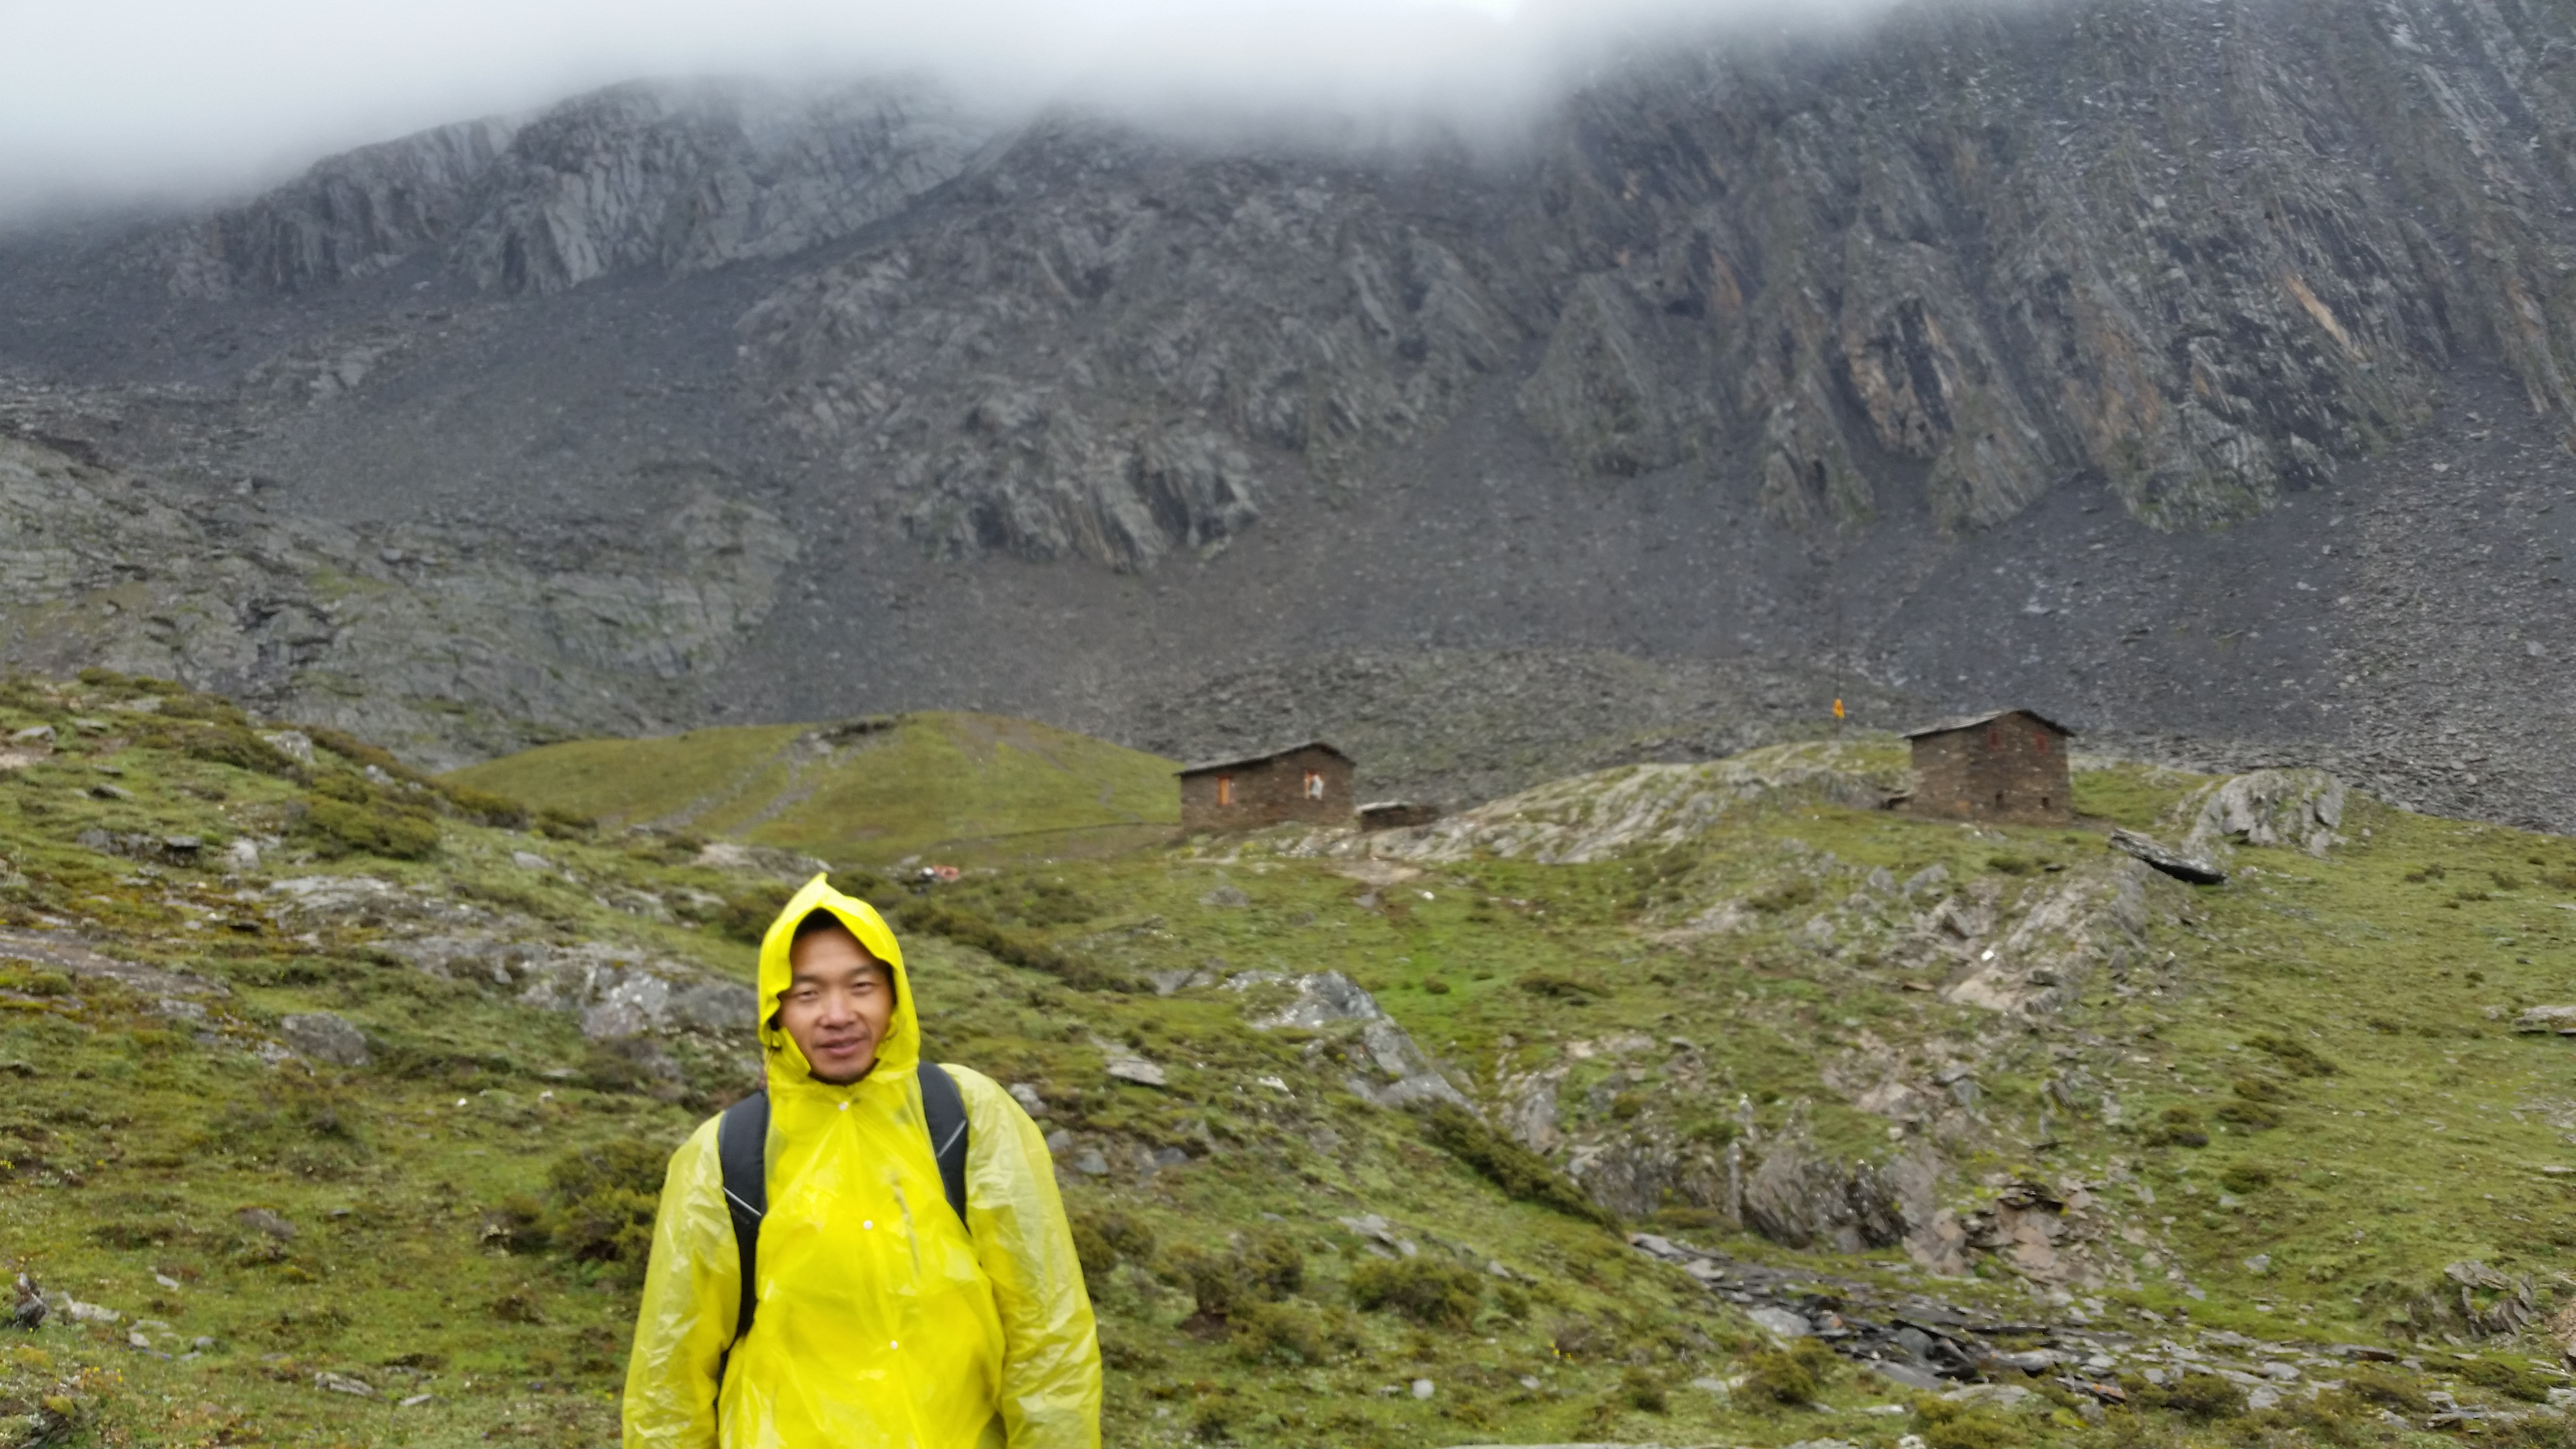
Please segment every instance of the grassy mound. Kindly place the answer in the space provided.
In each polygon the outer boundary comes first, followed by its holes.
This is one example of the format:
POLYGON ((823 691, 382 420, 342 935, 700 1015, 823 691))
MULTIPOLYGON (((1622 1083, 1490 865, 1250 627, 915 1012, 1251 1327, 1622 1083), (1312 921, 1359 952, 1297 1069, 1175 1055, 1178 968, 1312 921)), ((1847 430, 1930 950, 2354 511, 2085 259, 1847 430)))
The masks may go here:
POLYGON ((1178 820, 1178 793, 1170 761, 1026 720, 951 712, 914 714, 821 727, 791 725, 713 728, 657 739, 579 741, 547 746, 453 772, 449 780, 613 827, 642 825, 782 848, 831 859, 883 864, 926 851, 968 860, 1022 854, 1061 855, 1152 840, 1178 820))

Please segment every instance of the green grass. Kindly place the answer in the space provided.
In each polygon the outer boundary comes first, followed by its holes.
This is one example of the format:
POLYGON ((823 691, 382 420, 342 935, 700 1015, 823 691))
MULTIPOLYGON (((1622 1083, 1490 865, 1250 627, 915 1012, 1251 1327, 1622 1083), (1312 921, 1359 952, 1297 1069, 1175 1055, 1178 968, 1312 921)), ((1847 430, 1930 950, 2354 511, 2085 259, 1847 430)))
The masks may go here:
POLYGON ((452 780, 617 826, 644 824, 793 850, 841 862, 884 864, 931 850, 964 859, 1064 853, 1098 843, 1121 847, 1160 837, 1179 819, 1173 762, 1029 721, 953 712, 912 714, 852 727, 769 726, 717 728, 640 740, 586 740, 547 746, 453 772, 452 780))
MULTIPOLYGON (((2504 1369, 2553 1352, 2538 1334, 2450 1357, 2469 1333, 2442 1267, 2469 1257, 2532 1280, 2546 1312, 2576 1278, 2568 1180, 2537 1169, 2576 1163, 2576 1042, 2509 1032, 2518 1008, 2575 999, 2576 845, 2357 802, 2330 857, 2242 849, 2226 888, 2145 883, 2138 941, 2057 1014, 2020 1021, 1943 996, 1972 959, 1928 968, 1911 925, 1869 882, 1937 867, 2004 915, 2123 867, 2090 829, 1976 828, 1822 804, 1793 792, 1733 809, 1681 846, 1571 867, 1485 857, 1403 871, 1289 853, 1301 833, 996 866, 929 893, 938 907, 1092 968, 1078 976, 1011 965, 927 931, 905 937, 932 1052, 1036 1089, 1058 1130, 1110 1361, 1107 1442, 1371 1445, 1603 1441, 1780 1446, 1800 1440, 2095 1445, 2403 1442, 2340 1399, 2204 1423, 2189 1396, 2090 1429, 2069 1409, 1859 1415, 1904 1396, 1831 1360, 1785 1361, 1729 1306, 1625 1247, 1620 1230, 1645 1225, 1747 1257, 1926 1287, 1899 1252, 1793 1253, 1676 1196, 1613 1228, 1566 1211, 1545 1171, 1461 1126, 1369 1106, 1346 1086, 1361 1064, 1343 1034, 1249 1030, 1285 986, 1092 987, 1159 974, 1345 971, 1492 1109, 1546 1072, 1570 1142, 1638 1133, 1687 1155, 1804 1137, 1818 1154, 1883 1164, 1922 1140, 1859 1105, 1863 1062, 1976 1060, 1976 1115, 1944 1118, 1942 1203, 1971 1211, 2008 1178, 2089 1181, 2101 1206, 2104 1319, 2147 1340, 2217 1327, 2283 1340, 2396 1343, 2428 1365, 2390 1381, 2504 1407, 2560 1379, 2504 1369), (1339 1219, 1375 1213, 1443 1270, 1394 1271, 1339 1219), (1164 1090, 1109 1079, 1108 1046, 1166 1066, 1164 1090), (1789 1368, 1838 1414, 1775 1402, 1789 1368), (2154 1130, 2176 1108, 2200 1123, 2200 1148, 2154 1130), (1753 1371, 1759 1383, 1725 1396, 1691 1384, 1753 1371), (1230 1295, 1224 1320, 1199 1312, 1213 1282, 1230 1295), (1434 1398, 1380 1392, 1422 1377, 1434 1398)), ((601 941, 747 980, 752 950, 718 931, 721 901, 759 887, 655 836, 500 830, 406 791, 438 838, 406 860, 295 833, 300 809, 365 792, 333 755, 308 770, 243 769, 109 709, 133 689, 109 679, 72 688, 0 686, 0 730, 53 722, 65 751, 0 781, 0 912, 16 933, 63 922, 107 954, 220 982, 201 1023, 169 1015, 160 998, 0 951, 0 1256, 47 1284, 216 1345, 186 1363, 127 1349, 128 1322, 0 1338, 0 1413, 59 1413, 73 1444, 602 1444, 613 1437, 633 1278, 559 1164, 653 1158, 744 1085, 741 1034, 666 1037, 666 1074, 487 983, 402 965, 390 915, 312 924, 259 909, 263 878, 365 874, 446 910, 507 911, 545 942, 601 941), (99 853, 75 840, 89 831, 277 840, 258 878, 99 853), (368 1034, 376 1061, 360 1069, 272 1066, 243 1047, 305 1012, 334 1011, 368 1034), (374 1384, 371 1400, 316 1389, 324 1371, 374 1384), (282 1240, 242 1214, 256 1207, 295 1225, 282 1240)), ((2113 765, 2080 776, 2086 811, 2151 827, 2195 778, 2113 765)), ((776 759, 795 732, 734 731, 699 752, 687 800, 776 759)), ((2050 1311, 1985 1254, 1936 1293, 2018 1316, 2050 1311)), ((899 919, 923 898, 880 886, 899 919)))

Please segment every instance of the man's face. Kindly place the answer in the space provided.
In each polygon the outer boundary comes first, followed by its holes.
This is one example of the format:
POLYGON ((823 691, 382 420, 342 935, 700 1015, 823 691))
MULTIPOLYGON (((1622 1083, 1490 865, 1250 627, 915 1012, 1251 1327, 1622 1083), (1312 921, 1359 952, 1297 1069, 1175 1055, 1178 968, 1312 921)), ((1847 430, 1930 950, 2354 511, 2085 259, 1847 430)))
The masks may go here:
POLYGON ((814 1078, 835 1085, 855 1084, 873 1067, 895 1005, 890 972, 844 931, 817 931, 796 941, 791 949, 791 981, 781 1000, 777 1021, 805 1056, 814 1078))

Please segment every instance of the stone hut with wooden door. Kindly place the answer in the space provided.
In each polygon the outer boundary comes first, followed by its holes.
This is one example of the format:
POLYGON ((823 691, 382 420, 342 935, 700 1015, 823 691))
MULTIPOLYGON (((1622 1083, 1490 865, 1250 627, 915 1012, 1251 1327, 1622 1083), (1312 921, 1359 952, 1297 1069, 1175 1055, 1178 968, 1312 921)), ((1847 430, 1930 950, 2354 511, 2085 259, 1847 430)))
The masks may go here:
POLYGON ((1220 833, 1257 829, 1290 821, 1342 826, 1355 816, 1354 761, 1329 743, 1313 741, 1261 754, 1188 766, 1179 772, 1182 828, 1185 833, 1220 833))
POLYGON ((2027 710, 2010 710, 1941 721, 1908 733, 1916 786, 1900 806, 1910 813, 1951 819, 2041 824, 2066 823, 2073 819, 2068 746, 2072 730, 2027 710))

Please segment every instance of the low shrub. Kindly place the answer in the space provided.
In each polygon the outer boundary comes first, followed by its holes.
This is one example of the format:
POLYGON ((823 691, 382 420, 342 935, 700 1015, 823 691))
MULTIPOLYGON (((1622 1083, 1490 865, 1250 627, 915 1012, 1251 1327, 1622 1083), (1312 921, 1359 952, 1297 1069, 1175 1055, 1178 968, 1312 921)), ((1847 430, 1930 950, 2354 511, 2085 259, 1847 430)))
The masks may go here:
POLYGON ((1061 951, 1039 940, 1005 928, 984 917, 951 904, 920 898, 901 908, 899 923, 909 929, 925 930, 982 951, 1010 965, 1046 972, 1078 989, 1116 991, 1130 989, 1131 980, 1089 958, 1061 951))
POLYGON ((2168 1412, 2201 1424, 2241 1416, 2246 1410, 2246 1394, 2242 1388, 2211 1373, 2185 1373, 2172 1382, 2161 1386, 2139 1380, 2130 1391, 2131 1402, 2137 1407, 2168 1412))
POLYGON ((1752 1403, 1769 1406, 1802 1406, 1816 1401, 1841 1367, 1836 1358, 1819 1340, 1801 1337, 1782 1349, 1757 1351, 1746 1358, 1743 1393, 1752 1403))
POLYGON ((773 882, 749 886, 727 895, 724 904, 714 915, 710 923, 727 938, 749 945, 761 945, 769 928, 794 894, 794 887, 773 882))
POLYGON ((1087 1276, 1105 1276, 1126 1260, 1145 1264, 1153 1258, 1156 1238, 1150 1224, 1124 1213, 1077 1210, 1068 1216, 1079 1259, 1087 1276))
POLYGON ((2173 1146, 2199 1148, 2208 1146, 2209 1138, 2196 1111, 2187 1105, 2176 1105, 2164 1109, 2146 1128, 2142 1137, 2149 1146, 2173 1146))
POLYGON ((460 817, 490 827, 512 829, 526 829, 531 817, 527 806, 509 797, 465 785, 442 783, 438 788, 441 795, 460 817))
POLYGON ((543 807, 536 812, 534 823, 538 831, 548 838, 571 842, 585 841, 594 837, 597 827, 594 818, 556 807, 543 807))
POLYGON ((259 1096, 237 1101, 208 1120, 190 1145, 196 1151, 229 1159, 250 1167, 316 1179, 343 1178, 374 1156, 367 1121, 353 1094, 296 1073, 280 1072, 259 1096))
POLYGON ((557 1158, 548 1171, 549 1199, 537 1216, 538 1240, 575 1261, 613 1265, 623 1282, 640 1284, 650 1251, 658 1196, 670 1153, 668 1147, 636 1138, 618 1138, 569 1152, 557 1158))
POLYGON ((436 821, 422 812, 375 802, 359 804, 325 796, 311 800, 294 830, 295 835, 328 857, 357 852, 393 859, 416 860, 435 854, 441 839, 436 821))
POLYGON ((2339 1069, 2336 1064, 2295 1039, 2272 1034, 2262 1034, 2250 1038, 2246 1044, 2270 1056, 2295 1075, 2306 1077, 2319 1077, 2335 1075, 2339 1069))
POLYGON ((1610 987, 1586 977, 1543 971, 1534 971, 1521 975, 1515 983, 1519 989, 1544 998, 1570 1004, 1577 1004, 1611 995, 1610 987))
POLYGON ((2371 1407, 2397 1411, 2406 1414, 2421 1414, 2431 1411, 2431 1402, 2419 1386, 2407 1379, 2380 1369, 2357 1366, 2344 1374, 2345 1391, 2371 1407))
POLYGON ((1225 1250, 1214 1251, 1183 1243, 1165 1255, 1166 1273, 1191 1291, 1198 1313, 1217 1318, 1229 1318, 1247 1304, 1277 1301, 1301 1289, 1304 1281, 1304 1257, 1293 1239, 1272 1229, 1246 1235, 1225 1250))
POLYGON ((2017 1449, 2031 1442, 2030 1435, 1982 1407, 1926 1395, 1914 1403, 1914 1427, 1927 1449, 2017 1449))
POLYGON ((1393 1311, 1427 1327, 1462 1331, 1470 1326, 1481 1303, 1483 1279, 1477 1273, 1457 1263, 1425 1254, 1401 1259, 1371 1259, 1356 1265, 1349 1278, 1349 1289, 1355 1304, 1367 1311, 1393 1311))
POLYGON ((1346 1319, 1305 1302, 1251 1302, 1240 1305, 1228 1320, 1233 1348, 1245 1362, 1280 1362, 1316 1366, 1359 1349, 1362 1340, 1355 1326, 1346 1319))
POLYGON ((2221 1105, 2213 1114, 2217 1120, 2255 1131, 2267 1130, 2278 1126, 2282 1120, 2281 1114, 2273 1107, 2262 1102, 2238 1099, 2221 1105))
POLYGON ((2480 1358, 2459 1362, 2454 1370, 2461 1379, 2481 1387, 2497 1391, 2524 1402, 2538 1403, 2547 1401, 2551 1381, 2520 1366, 2498 1359, 2480 1358))
POLYGON ((1468 1165, 1512 1197, 1541 1205, 1582 1220, 1610 1227, 1615 1221, 1612 1215, 1536 1154, 1494 1131, 1466 1109, 1453 1103, 1434 1103, 1426 1115, 1426 1130, 1430 1141, 1468 1165))
POLYGON ((2006 853, 1992 855, 1987 858, 1986 865, 1991 870, 2008 875, 2021 876, 2031 874, 2039 868, 2037 862, 2026 856, 2006 853))
POLYGON ((1619 1395, 1630 1408, 1642 1412, 1660 1415, 1669 1412, 1668 1386, 1662 1376, 1646 1368, 1632 1365, 1622 1370, 1619 1395))
POLYGON ((2271 1185, 2274 1180, 2273 1169, 2261 1163, 2241 1160, 2227 1164, 2221 1171, 2219 1181, 2228 1191, 2242 1195, 2256 1192, 2271 1185))
POLYGON ((1811 879, 1800 877, 1789 880, 1769 883, 1753 892, 1746 900, 1756 909, 1768 913, 1780 913, 1813 903, 1819 894, 1817 884, 1811 879))

